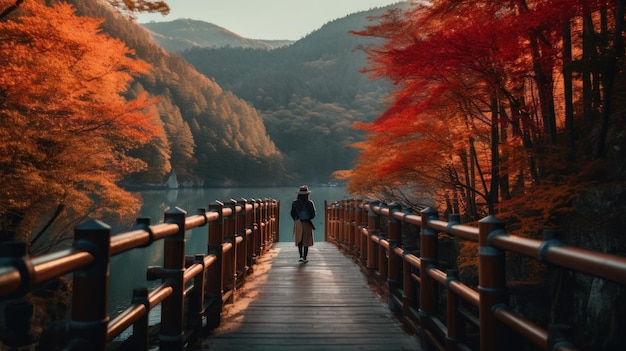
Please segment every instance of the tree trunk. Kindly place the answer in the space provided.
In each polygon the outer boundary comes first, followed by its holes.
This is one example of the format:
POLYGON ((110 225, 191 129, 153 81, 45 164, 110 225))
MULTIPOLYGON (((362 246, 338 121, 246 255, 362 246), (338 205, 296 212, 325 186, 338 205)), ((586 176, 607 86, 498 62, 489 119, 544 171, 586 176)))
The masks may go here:
POLYGON ((565 21, 563 29, 563 70, 564 90, 565 124, 565 131, 567 139, 568 153, 568 157, 570 161, 574 161, 576 158, 576 151, 575 146, 576 136, 574 120, 573 93, 573 81, 572 49, 571 26, 570 21, 565 21))
POLYGON ((16 0, 15 4, 14 4, 10 6, 0 13, 0 20, 7 16, 12 12, 18 8, 23 2, 25 0, 16 0))
MULTIPOLYGON (((509 153, 505 147, 501 152, 499 165, 500 164, 499 176, 500 184, 500 190, 501 196, 503 200, 507 200, 511 199, 510 189, 509 182, 509 171, 508 169, 509 153)), ((503 122, 509 119, 503 117, 506 115, 504 108, 504 106, 500 106, 500 116, 501 123, 499 123, 500 131, 500 141, 502 145, 507 145, 508 143, 507 123, 503 122)))
POLYGON ((610 117, 612 100, 612 90, 615 78, 616 72, 617 59, 623 57, 624 48, 623 47, 622 38, 624 15, 626 4, 626 0, 620 0, 615 13, 615 27, 614 34, 612 55, 609 55, 609 61, 605 69, 604 94, 600 131, 598 138, 598 142, 594 158, 604 157, 606 152, 606 139, 608 131, 608 126, 610 117))
POLYGON ((489 195, 489 210, 490 214, 495 214, 495 206, 498 202, 499 196, 499 146, 500 139, 499 141, 498 102, 497 98, 492 98, 491 101, 491 181, 489 195))

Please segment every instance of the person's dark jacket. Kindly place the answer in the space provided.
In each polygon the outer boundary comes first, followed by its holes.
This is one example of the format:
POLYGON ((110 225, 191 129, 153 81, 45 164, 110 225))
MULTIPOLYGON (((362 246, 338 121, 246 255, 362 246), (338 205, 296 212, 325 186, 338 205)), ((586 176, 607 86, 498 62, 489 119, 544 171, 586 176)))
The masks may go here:
POLYGON ((291 209, 291 216, 294 221, 299 219, 302 221, 306 221, 312 224, 311 220, 315 217, 316 213, 315 205, 311 200, 307 199, 297 199, 293 201, 291 209))

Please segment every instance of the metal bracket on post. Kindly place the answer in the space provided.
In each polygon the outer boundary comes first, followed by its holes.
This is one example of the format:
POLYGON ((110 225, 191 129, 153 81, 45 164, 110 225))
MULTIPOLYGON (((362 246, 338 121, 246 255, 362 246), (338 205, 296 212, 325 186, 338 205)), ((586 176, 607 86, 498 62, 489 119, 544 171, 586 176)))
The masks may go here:
POLYGON ((0 266, 10 266, 15 268, 19 272, 20 280, 18 285, 11 295, 7 296, 9 298, 20 297, 26 295, 33 284, 34 276, 34 269, 28 255, 28 245, 26 242, 18 241, 7 241, 0 243, 0 266))
POLYGON ((149 247, 154 241, 154 235, 150 227, 151 219, 152 218, 146 217, 141 217, 136 219, 135 228, 135 229, 139 229, 143 230, 147 232, 149 236, 149 239, 147 243, 141 246, 142 247, 149 247))

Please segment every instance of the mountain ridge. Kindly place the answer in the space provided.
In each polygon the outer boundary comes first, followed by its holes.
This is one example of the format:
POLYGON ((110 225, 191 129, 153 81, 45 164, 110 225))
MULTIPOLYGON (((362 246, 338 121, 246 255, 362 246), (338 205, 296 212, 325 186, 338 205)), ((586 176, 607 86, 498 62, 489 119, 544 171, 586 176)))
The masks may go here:
POLYGON ((187 18, 180 18, 172 21, 139 23, 141 26, 147 29, 154 40, 167 51, 172 52, 179 52, 194 47, 212 47, 216 48, 229 47, 238 47, 269 50, 292 44, 295 41, 285 40, 275 40, 253 39, 244 37, 220 26, 204 21, 187 18))

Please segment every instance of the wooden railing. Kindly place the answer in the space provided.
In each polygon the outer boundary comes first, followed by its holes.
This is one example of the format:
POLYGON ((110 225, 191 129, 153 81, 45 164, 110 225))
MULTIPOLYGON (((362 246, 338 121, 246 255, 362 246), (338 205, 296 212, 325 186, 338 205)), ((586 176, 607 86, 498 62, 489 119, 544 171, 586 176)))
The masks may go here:
POLYGON ((395 203, 388 204, 358 200, 344 200, 330 204, 325 203, 325 220, 326 240, 334 242, 352 255, 388 289, 388 302, 391 309, 401 314, 403 321, 420 333, 423 342, 442 350, 508 350, 507 334, 511 329, 536 348, 543 350, 578 350, 572 344, 567 325, 559 324, 539 326, 513 310, 507 303, 506 267, 505 256, 507 252, 520 254, 543 263, 580 272, 626 285, 626 258, 564 245, 549 232, 543 241, 511 235, 505 230, 505 223, 493 216, 480 220, 478 227, 461 225, 459 215, 450 215, 448 222, 439 219, 437 211, 427 207, 418 214, 395 203), (441 271, 438 253, 438 238, 441 232, 456 238, 478 243, 478 285, 475 289, 461 282, 456 270, 441 271), (419 227, 419 252, 416 256, 404 249, 401 239, 401 227, 408 224, 419 227), (472 335, 468 327, 478 331, 472 335))
MULTIPOLYGON (((136 227, 132 231, 111 235, 111 228, 103 222, 93 220, 75 228, 75 239, 71 248, 37 257, 28 257, 26 244, 19 242, 3 243, 0 247, 0 299, 6 301, 23 297, 42 283, 73 273, 71 313, 64 327, 54 332, 63 345, 43 345, 44 349, 103 350, 122 332, 132 326, 132 335, 120 346, 135 350, 148 350, 149 344, 148 314, 156 305, 161 304, 159 346, 160 350, 179 350, 203 332, 218 327, 223 304, 232 301, 235 291, 243 282, 251 266, 278 238, 280 202, 272 199, 219 202, 190 216, 181 208, 173 208, 164 213, 164 223, 150 225, 150 219, 138 219, 136 227), (162 283, 151 291, 141 286, 134 290, 131 305, 112 319, 108 313, 109 267, 110 258, 123 252, 148 246, 159 240, 164 240, 163 266, 147 268, 147 280, 161 279, 162 283), (185 231, 208 224, 208 251, 188 256, 185 251, 185 231)), ((21 323, 21 329, 13 333, 28 333, 32 325, 21 323)), ((25 305, 25 313, 32 313, 32 306, 25 305)))

